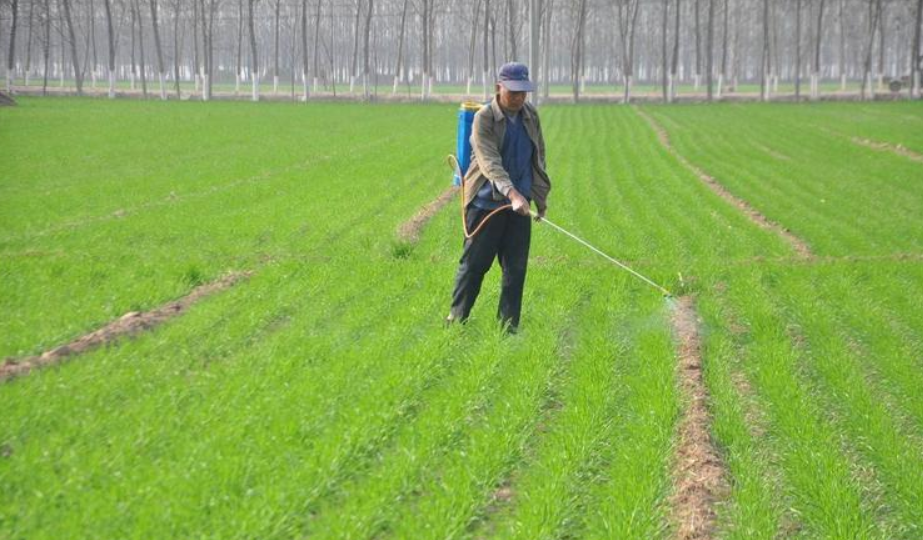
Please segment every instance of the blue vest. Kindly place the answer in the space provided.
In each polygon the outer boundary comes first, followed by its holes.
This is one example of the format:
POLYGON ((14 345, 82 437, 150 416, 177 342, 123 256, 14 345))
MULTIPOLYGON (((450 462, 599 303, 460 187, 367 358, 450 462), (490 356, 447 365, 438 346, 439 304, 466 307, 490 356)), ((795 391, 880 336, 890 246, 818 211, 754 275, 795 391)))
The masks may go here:
MULTIPOLYGON (((531 200, 532 173, 533 175, 532 161, 534 146, 525 128, 521 113, 517 113, 514 117, 506 116, 507 126, 500 150, 503 165, 517 191, 524 196, 527 200, 531 200)), ((472 204, 478 208, 491 210, 510 203, 509 199, 504 197, 500 200, 494 200, 492 183, 488 180, 479 190, 472 204)))

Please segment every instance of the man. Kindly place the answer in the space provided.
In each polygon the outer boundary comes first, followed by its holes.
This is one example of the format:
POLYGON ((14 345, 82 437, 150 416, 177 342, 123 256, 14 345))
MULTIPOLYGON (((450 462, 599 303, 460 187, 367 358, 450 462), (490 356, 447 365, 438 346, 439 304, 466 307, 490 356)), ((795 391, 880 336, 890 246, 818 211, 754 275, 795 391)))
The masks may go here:
POLYGON ((529 79, 527 67, 520 63, 507 63, 500 68, 494 99, 479 110, 474 117, 471 136, 472 150, 471 164, 465 176, 466 222, 469 231, 474 231, 491 212, 504 205, 512 206, 491 217, 477 234, 464 242, 462 254, 456 276, 451 308, 447 323, 466 321, 480 291, 483 278, 496 256, 503 271, 498 319, 508 332, 515 333, 519 326, 522 300, 531 236, 530 202, 535 202, 538 221, 544 216, 547 208, 546 199, 551 187, 545 164, 545 146, 537 111, 526 99, 526 94, 536 89, 529 79))

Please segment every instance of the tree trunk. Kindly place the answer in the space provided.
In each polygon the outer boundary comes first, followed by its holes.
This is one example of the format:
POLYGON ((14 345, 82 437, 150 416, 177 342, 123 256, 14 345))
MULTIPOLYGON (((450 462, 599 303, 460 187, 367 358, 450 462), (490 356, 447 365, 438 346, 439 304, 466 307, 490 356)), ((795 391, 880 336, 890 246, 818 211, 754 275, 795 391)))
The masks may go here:
POLYGON ((722 46, 722 53, 721 66, 716 87, 717 91, 717 97, 721 99, 724 89, 724 85, 727 78, 727 71, 729 23, 729 0, 724 0, 722 46))
POLYGON ((676 96, 676 82, 678 70, 680 35, 680 26, 681 0, 676 0, 676 4, 674 18, 674 37, 672 57, 669 80, 669 97, 668 101, 672 102, 676 96))
POLYGON ((28 24, 27 45, 27 54, 25 70, 25 86, 29 86, 31 67, 33 35, 34 13, 34 9, 36 2, 32 1, 30 5, 28 24))
MULTIPOLYGON (((469 43, 466 85, 466 95, 470 95, 471 91, 471 86, 474 79, 474 68, 476 53, 477 32, 480 12, 481 0, 477 0, 475 5, 469 43)), ((403 19, 402 17, 401 28, 401 42, 403 38, 403 19)), ((398 84, 395 80, 395 92, 398 84)), ((406 9, 407 0, 404 3, 406 9)), ((400 56, 400 47, 399 54, 400 56)))
POLYGON ((550 72, 551 51, 552 37, 552 19, 554 8, 554 0, 541 0, 547 3, 542 10, 542 37, 543 41, 542 52, 542 68, 543 86, 541 90, 543 98, 547 99, 550 92, 550 83, 551 79, 550 72))
POLYGON ((8 57, 6 79, 6 89, 8 93, 12 93, 12 84, 14 76, 15 58, 15 43, 18 15, 18 0, 11 0, 11 7, 12 15, 11 19, 10 44, 8 50, 8 57))
POLYGON ((315 16, 314 42, 313 59, 313 81, 314 93, 318 92, 319 60, 319 45, 321 16, 322 4, 322 0, 317 0, 315 16))
POLYGON ((580 82, 583 66, 585 36, 585 32, 587 12, 587 0, 577 0, 577 15, 572 46, 572 56, 571 60, 572 76, 572 84, 573 100, 575 104, 579 102, 581 86, 580 82))
POLYGON ((802 57, 801 54, 801 44, 802 8, 802 0, 796 0, 796 19, 795 42, 796 55, 795 64, 795 95, 796 101, 800 100, 801 74, 802 57))
MULTIPOLYGON (((354 36, 353 47, 350 66, 350 93, 354 92, 355 83, 358 76, 358 58, 359 36, 361 14, 362 0, 356 0, 356 8, 353 38, 354 36)), ((427 0, 424 0, 424 13, 426 8, 425 7, 427 0)))
POLYGON ((370 51, 369 46, 371 30, 371 25, 374 7, 374 0, 368 0, 368 8, 366 17, 363 48, 364 52, 363 88, 364 99, 369 102, 371 98, 369 83, 370 65, 370 51))
POLYGON ((912 97, 919 99, 921 95, 921 60, 923 60, 923 55, 920 50, 921 40, 921 23, 923 23, 923 0, 918 0, 916 8, 916 15, 914 27, 914 35, 911 54, 912 72, 912 82, 911 91, 912 97))
MULTIPOLYGON (((63 6, 64 14, 68 35, 68 40, 70 44, 71 57, 78 96, 83 94, 82 84, 83 75, 80 68, 79 56, 70 5, 70 0, 61 0, 63 6)), ((62 66, 63 64, 63 55, 62 57, 62 66)), ((15 0, 13 5, 15 6, 15 0)), ((12 46, 11 51, 12 54, 12 46)))
POLYGON ((132 3, 131 8, 134 12, 134 18, 137 22, 138 32, 139 54, 140 65, 139 66, 139 71, 142 84, 143 95, 145 99, 148 97, 146 75, 146 68, 144 46, 143 23, 141 16, 141 11, 138 2, 140 0, 131 0, 132 3))
POLYGON ((885 47, 886 43, 885 24, 886 16, 885 14, 886 4, 879 2, 880 12, 878 16, 879 30, 879 54, 877 76, 877 84, 879 91, 884 89, 883 79, 886 68, 885 65, 885 47))
POLYGON ((669 72, 668 49, 668 31, 669 9, 669 0, 664 0, 662 10, 661 38, 662 60, 662 96, 664 102, 669 102, 669 72))
POLYGON ((811 99, 816 100, 819 96, 820 72, 821 71, 820 58, 823 30, 823 20, 825 0, 819 0, 818 13, 815 36, 815 42, 814 59, 811 80, 811 99))
POLYGON ((700 85, 701 67, 701 63, 700 14, 700 0, 695 0, 694 7, 695 46, 695 61, 694 84, 694 90, 698 91, 700 85))
POLYGON ((514 61, 518 61, 517 46, 517 40, 515 22, 520 19, 515 13, 514 0, 508 0, 507 7, 509 26, 509 37, 510 53, 509 60, 514 61))
POLYGON ((250 39, 251 55, 251 69, 252 91, 252 101, 259 101, 259 73, 258 68, 257 45, 254 24, 254 4, 259 0, 248 0, 248 19, 250 39))
POLYGON ((769 75, 770 49, 769 42, 770 38, 769 23, 769 17, 770 13, 769 4, 770 0, 763 0, 763 41, 761 66, 761 101, 769 101, 769 95, 770 86, 769 75))
POLYGON ((45 0, 44 5, 44 28, 43 59, 43 81, 42 94, 46 96, 47 92, 50 59, 51 37, 51 17, 50 0, 45 0))
POLYGON ((846 41, 845 6, 845 0, 839 0, 839 28, 840 40, 839 63, 839 74, 841 81, 841 92, 846 91, 846 41))
POLYGON ((713 101, 714 95, 714 88, 713 79, 714 71, 713 67, 714 51, 714 5, 716 0, 709 0, 708 9, 708 17, 706 61, 707 98, 709 102, 713 101))
POLYGON ((160 96, 161 100, 166 100, 165 73, 162 50, 162 45, 159 31, 159 27, 157 15, 158 11, 157 0, 150 0, 150 5, 152 26, 156 50, 159 81, 160 96))
POLYGON ((874 92, 872 88, 872 80, 871 76, 872 62, 872 56, 874 45, 874 39, 876 31, 878 27, 882 9, 882 0, 869 0, 870 12, 869 36, 864 65, 863 76, 862 89, 861 93, 862 99, 874 99, 874 92))
POLYGON ((303 94, 303 100, 307 102, 309 95, 308 72, 309 61, 308 58, 308 40, 307 36, 308 28, 308 18, 307 16, 308 4, 307 0, 302 0, 302 72, 303 94))
POLYGON ((199 92, 200 74, 201 72, 200 67, 199 44, 199 6, 200 0, 192 0, 193 14, 193 20, 192 24, 193 28, 193 66, 194 88, 195 92, 199 92))
POLYGON ((489 74, 489 47, 490 27, 489 23, 490 17, 490 0, 486 0, 485 7, 483 46, 483 75, 482 79, 483 89, 483 98, 486 102, 490 97, 488 85, 489 74))
POLYGON ((237 40, 236 59, 235 82, 235 95, 239 94, 242 75, 242 55, 243 13, 243 0, 238 0, 238 29, 237 40))
POLYGON ((180 17, 180 8, 181 0, 174 0, 173 6, 174 10, 174 82, 175 92, 177 100, 181 100, 180 75, 180 50, 181 52, 179 25, 180 17))
POLYGON ((624 84, 623 103, 627 104, 630 103, 634 72, 634 38, 637 20, 640 9, 640 0, 619 0, 617 8, 617 12, 619 20, 619 30, 622 43, 623 57, 623 74, 624 84))
POLYGON ((276 0, 274 15, 274 52, 273 75, 273 92, 275 95, 278 91, 278 83, 279 79, 278 75, 279 71, 279 31, 280 9, 281 0, 276 0))

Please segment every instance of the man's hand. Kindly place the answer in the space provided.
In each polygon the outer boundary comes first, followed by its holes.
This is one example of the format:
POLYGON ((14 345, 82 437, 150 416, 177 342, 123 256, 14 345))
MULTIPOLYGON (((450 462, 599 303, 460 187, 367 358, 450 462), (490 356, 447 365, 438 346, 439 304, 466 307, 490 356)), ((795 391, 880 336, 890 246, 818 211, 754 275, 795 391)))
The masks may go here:
POLYGON ((535 218, 534 218, 536 222, 541 221, 545 216, 547 208, 542 208, 537 211, 535 218))
POLYGON ((524 197, 515 189, 511 189, 508 194, 508 197, 512 204, 512 210, 520 215, 528 216, 530 213, 529 201, 524 197))

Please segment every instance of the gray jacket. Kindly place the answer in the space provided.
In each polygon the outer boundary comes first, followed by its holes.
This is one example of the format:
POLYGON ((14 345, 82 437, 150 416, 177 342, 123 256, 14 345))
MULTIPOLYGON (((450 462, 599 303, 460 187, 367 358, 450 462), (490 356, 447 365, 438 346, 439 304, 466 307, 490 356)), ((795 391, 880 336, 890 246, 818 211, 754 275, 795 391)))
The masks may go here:
MULTIPOLYGON (((505 198, 514 186, 507 172, 503 167, 500 150, 507 126, 507 120, 498 102, 499 97, 495 96, 491 102, 480 109, 474 117, 471 136, 472 150, 471 162, 465 177, 465 205, 471 204, 486 180, 492 182, 494 198, 498 200, 505 198)), ((531 197, 539 211, 544 211, 548 194, 551 188, 551 183, 546 171, 545 152, 545 145, 538 114, 533 105, 527 102, 521 111, 525 129, 533 144, 533 176, 531 197)))

